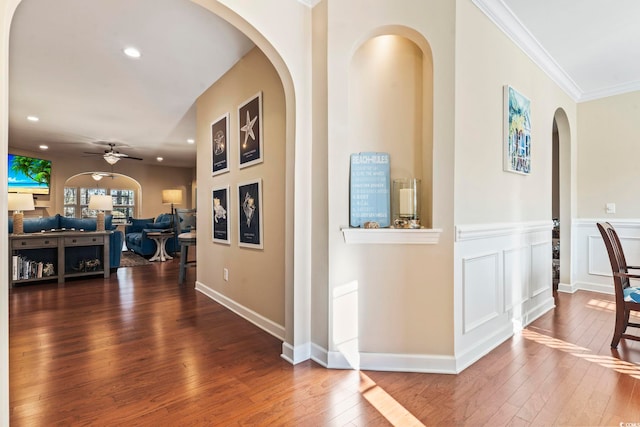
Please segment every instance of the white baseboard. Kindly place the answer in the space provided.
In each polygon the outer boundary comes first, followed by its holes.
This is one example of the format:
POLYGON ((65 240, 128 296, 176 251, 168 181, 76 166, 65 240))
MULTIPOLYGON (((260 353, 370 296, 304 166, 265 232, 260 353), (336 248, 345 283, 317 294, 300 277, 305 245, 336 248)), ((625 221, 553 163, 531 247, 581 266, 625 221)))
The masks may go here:
POLYGON ((575 288, 574 292, 578 290, 583 290, 600 293, 606 294, 613 295, 614 293, 613 285, 606 285, 597 283, 581 282, 577 282, 572 285, 573 290, 575 288))
POLYGON ((453 374, 457 373, 456 368, 456 362, 453 356, 432 355, 369 353, 362 352, 358 353, 360 363, 357 367, 352 366, 344 355, 337 351, 329 351, 313 343, 311 359, 323 366, 330 369, 350 369, 380 371, 411 372, 422 373, 440 373, 453 374))
POLYGON ((455 369, 453 373, 458 373, 470 366, 513 336, 513 327, 511 323, 508 323, 491 335, 486 337, 481 341, 477 342, 463 353, 457 355, 455 369))
POLYGON ((282 347, 282 352, 281 357, 290 363, 294 365, 302 362, 307 360, 311 358, 311 350, 310 352, 311 345, 307 343, 293 347, 290 343, 283 342, 282 347))
MULTIPOLYGON (((252 323, 282 341, 284 341, 285 334, 285 330, 284 326, 278 324, 248 308, 241 305, 222 294, 210 288, 198 281, 196 281, 195 289, 252 323)), ((296 352, 293 350, 292 355, 296 352)))

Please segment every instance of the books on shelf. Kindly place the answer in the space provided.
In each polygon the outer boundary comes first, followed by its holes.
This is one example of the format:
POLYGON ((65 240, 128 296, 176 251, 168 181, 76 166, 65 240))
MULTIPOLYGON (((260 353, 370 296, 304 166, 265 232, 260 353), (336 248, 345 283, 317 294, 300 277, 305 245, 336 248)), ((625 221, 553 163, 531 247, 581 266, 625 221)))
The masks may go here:
POLYGON ((22 255, 12 255, 12 280, 25 280, 39 278, 43 278, 45 267, 45 262, 31 260, 22 255))

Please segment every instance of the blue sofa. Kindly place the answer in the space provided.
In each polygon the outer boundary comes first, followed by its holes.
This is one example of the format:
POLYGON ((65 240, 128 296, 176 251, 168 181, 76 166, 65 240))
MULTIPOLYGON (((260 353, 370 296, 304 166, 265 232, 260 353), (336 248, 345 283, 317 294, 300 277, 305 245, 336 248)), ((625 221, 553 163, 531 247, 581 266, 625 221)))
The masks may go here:
MULTIPOLYGON (((57 214, 54 216, 43 218, 25 218, 23 224, 24 233, 38 233, 43 230, 60 229, 73 229, 78 230, 83 229, 86 231, 95 231, 97 227, 96 219, 92 218, 79 219, 77 218, 68 218, 57 214)), ((114 271, 120 266, 123 242, 123 233, 117 229, 112 224, 112 215, 105 215, 105 229, 112 231, 109 242, 110 269, 114 271)), ((11 216, 9 218, 9 233, 13 233, 13 220, 11 216)), ((86 250, 92 251, 89 246, 86 250)))
MULTIPOLYGON (((128 224, 125 228, 125 244, 128 249, 142 256, 148 257, 154 254, 156 250, 156 242, 146 235, 150 232, 156 232, 171 229, 173 230, 171 214, 159 214, 157 218, 151 218, 139 219, 129 218, 128 224)), ((177 239, 175 236, 167 241, 165 248, 168 253, 174 253, 178 248, 177 243, 177 239)))

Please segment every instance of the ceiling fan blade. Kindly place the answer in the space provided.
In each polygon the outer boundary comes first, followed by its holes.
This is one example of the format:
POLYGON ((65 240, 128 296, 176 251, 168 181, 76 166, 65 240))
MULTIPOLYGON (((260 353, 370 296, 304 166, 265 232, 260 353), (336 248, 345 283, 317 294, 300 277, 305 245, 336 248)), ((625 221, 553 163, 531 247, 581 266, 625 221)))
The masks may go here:
POLYGON ((128 155, 124 155, 126 156, 121 157, 125 159, 140 160, 144 160, 142 158, 130 156, 128 155))
POLYGON ((104 155, 104 153, 90 152, 83 152, 83 154, 96 155, 100 155, 100 156, 104 155))

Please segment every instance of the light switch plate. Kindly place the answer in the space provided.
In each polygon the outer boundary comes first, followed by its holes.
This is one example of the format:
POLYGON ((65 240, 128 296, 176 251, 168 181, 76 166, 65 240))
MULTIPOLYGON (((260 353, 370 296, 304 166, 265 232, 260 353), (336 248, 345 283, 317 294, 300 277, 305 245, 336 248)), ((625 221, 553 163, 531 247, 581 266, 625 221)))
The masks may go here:
POLYGON ((614 214, 616 211, 616 207, 615 203, 607 203, 606 206, 606 213, 610 214, 614 214))

